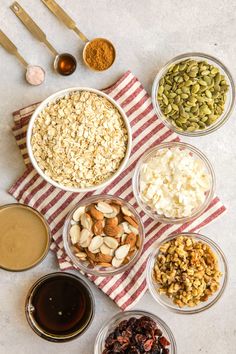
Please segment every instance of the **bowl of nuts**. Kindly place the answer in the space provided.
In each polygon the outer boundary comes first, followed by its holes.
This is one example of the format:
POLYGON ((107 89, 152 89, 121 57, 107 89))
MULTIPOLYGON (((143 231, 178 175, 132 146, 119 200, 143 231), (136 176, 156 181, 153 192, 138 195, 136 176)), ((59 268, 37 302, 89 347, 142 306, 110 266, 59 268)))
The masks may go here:
POLYGON ((221 298, 227 284, 228 276, 228 269, 225 255, 217 244, 206 236, 194 233, 183 233, 170 236, 163 241, 157 244, 155 251, 149 257, 147 268, 147 281, 149 289, 153 297, 158 303, 172 311, 183 314, 193 314, 201 312, 210 308, 221 298))
POLYGON ((123 353, 141 353, 170 354, 177 354, 177 348, 175 339, 169 327, 165 323, 165 322, 155 315, 148 312, 135 310, 136 311, 128 311, 117 314, 102 327, 97 336, 94 348, 94 354, 123 353))
POLYGON ((181 142, 166 142, 147 150, 142 156, 137 163, 133 177, 133 192, 138 203, 145 213, 158 222, 170 224, 179 224, 191 221, 198 217, 206 210, 213 198, 215 189, 215 176, 213 168, 207 157, 199 150, 195 147, 189 144, 181 142))
POLYGON ((27 132, 27 146, 30 159, 37 172, 49 183, 64 190, 74 192, 86 192, 105 187, 119 175, 125 167, 130 156, 132 140, 131 129, 126 114, 118 104, 110 97, 104 93, 95 89, 75 87, 57 92, 46 99, 37 107, 30 120, 27 132))
POLYGON ((217 59, 209 55, 201 53, 187 53, 178 56, 169 61, 158 73, 154 81, 152 91, 152 100, 156 112, 166 126, 175 131, 176 133, 188 136, 200 136, 208 134, 218 129, 227 121, 233 110, 235 101, 235 88, 232 76, 226 67, 217 59))
POLYGON ((64 247, 67 254, 75 266, 87 273, 99 276, 107 276, 117 274, 125 271, 137 262, 142 252, 144 237, 144 232, 142 222, 139 216, 133 207, 127 202, 120 198, 108 195, 96 195, 82 200, 73 208, 66 218, 63 231, 63 237, 64 247))

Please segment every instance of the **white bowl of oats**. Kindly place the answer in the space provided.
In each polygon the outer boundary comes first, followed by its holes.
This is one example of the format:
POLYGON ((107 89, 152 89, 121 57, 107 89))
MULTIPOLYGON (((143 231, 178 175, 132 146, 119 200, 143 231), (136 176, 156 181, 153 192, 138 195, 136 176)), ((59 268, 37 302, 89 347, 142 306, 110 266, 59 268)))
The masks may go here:
POLYGON ((57 92, 50 96, 39 105, 30 119, 27 134, 27 146, 30 159, 37 172, 49 183, 64 190, 74 192, 87 192, 102 188, 108 185, 120 174, 127 164, 131 152, 132 136, 129 121, 123 109, 108 95, 96 89, 80 87, 74 87, 57 92))

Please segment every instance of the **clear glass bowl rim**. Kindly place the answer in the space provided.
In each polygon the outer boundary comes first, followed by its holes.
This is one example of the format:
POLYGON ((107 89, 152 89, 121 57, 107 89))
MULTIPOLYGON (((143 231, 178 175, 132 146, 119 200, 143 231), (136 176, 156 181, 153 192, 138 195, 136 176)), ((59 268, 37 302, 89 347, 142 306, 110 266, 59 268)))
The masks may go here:
POLYGON ((157 115, 166 126, 173 131, 180 135, 193 137, 202 136, 209 134, 215 131, 225 124, 231 115, 233 111, 235 104, 235 86, 233 78, 230 72, 226 66, 217 58, 208 54, 203 53, 199 52, 188 52, 179 55, 175 57, 168 61, 165 65, 161 67, 156 76, 153 83, 152 88, 152 102, 157 115), (174 127, 168 119, 166 119, 159 106, 159 104, 156 99, 157 91, 159 84, 160 79, 161 79, 167 70, 169 66, 178 62, 190 58, 200 58, 204 60, 209 60, 213 62, 220 67, 222 71, 226 74, 229 84, 229 94, 231 98, 228 110, 223 112, 223 113, 216 123, 206 129, 193 132, 181 131, 174 127))
POLYGON ((225 290, 228 280, 228 266, 225 255, 219 246, 213 240, 206 236, 198 233, 188 232, 183 232, 181 233, 173 234, 169 236, 161 241, 157 241, 154 251, 150 255, 148 259, 146 270, 146 276, 148 288, 153 298, 162 306, 170 310, 171 311, 179 314, 190 315, 202 312, 210 308, 217 303, 222 296, 225 290), (219 255, 224 268, 220 270, 223 271, 223 282, 221 287, 217 293, 216 297, 215 297, 208 303, 204 306, 200 308, 188 308, 180 309, 177 305, 173 304, 172 306, 167 305, 165 302, 161 301, 160 296, 154 288, 152 276, 153 263, 156 257, 159 252, 159 249, 162 244, 167 242, 182 235, 184 236, 191 237, 202 242, 208 244, 212 248, 214 252, 217 251, 217 255, 219 255))
POLYGON ((126 271, 134 265, 138 260, 141 255, 143 249, 144 241, 144 227, 140 216, 131 204, 124 199, 113 195, 105 194, 97 194, 84 199, 78 202, 68 214, 65 220, 63 230, 63 242, 65 250, 68 256, 76 266, 86 273, 91 274, 97 276, 111 276, 116 275, 122 273, 126 271), (136 255, 132 258, 130 262, 116 269, 107 270, 105 271, 101 271, 84 266, 83 262, 80 262, 77 257, 75 257, 73 253, 70 249, 68 242, 68 226, 74 212, 78 207, 89 204, 94 202, 99 199, 117 200, 127 205, 138 221, 139 227, 140 247, 136 255))
POLYGON ((133 192, 136 200, 141 209, 148 215, 153 219, 159 222, 170 224, 179 224, 191 221, 195 219, 201 215, 207 208, 212 200, 215 192, 216 179, 215 175, 214 170, 207 156, 194 146, 184 142, 177 142, 174 141, 170 142, 165 142, 158 145, 147 150, 141 157, 138 161, 136 165, 132 181, 133 188, 133 192), (140 199, 138 188, 138 180, 141 167, 145 160, 149 158, 155 151, 160 150, 164 148, 173 148, 176 147, 187 149, 194 154, 204 162, 210 175, 212 183, 211 188, 207 197, 205 201, 200 208, 191 215, 187 217, 178 218, 168 218, 164 216, 160 216, 154 215, 148 209, 143 207, 144 202, 140 199))
POLYGON ((70 341, 75 339, 84 334, 88 329, 93 321, 95 314, 95 299, 92 290, 88 284, 81 278, 74 274, 66 272, 54 272, 45 275, 36 280, 30 288, 27 294, 25 302, 25 314, 27 321, 29 325, 36 334, 40 337, 50 342, 62 343, 70 341), (85 287, 89 294, 91 302, 91 315, 85 327, 81 331, 77 331, 69 335, 59 336, 61 335, 54 335, 48 334, 40 328, 40 326, 35 325, 31 318, 29 313, 30 311, 31 298, 38 287, 46 280, 56 276, 64 276, 73 278, 77 280, 81 284, 85 287))
POLYGON ((148 316, 154 319, 157 324, 160 328, 160 329, 165 331, 168 337, 167 339, 170 341, 170 354, 177 354, 177 347, 174 335, 168 325, 161 319, 156 315, 147 311, 139 310, 129 310, 131 311, 120 312, 113 316, 112 318, 105 322, 105 323, 99 331, 96 338, 94 348, 94 354, 102 354, 101 349, 100 351, 102 344, 103 346, 103 337, 109 329, 112 324, 117 321, 121 321, 127 317, 144 316, 148 316))

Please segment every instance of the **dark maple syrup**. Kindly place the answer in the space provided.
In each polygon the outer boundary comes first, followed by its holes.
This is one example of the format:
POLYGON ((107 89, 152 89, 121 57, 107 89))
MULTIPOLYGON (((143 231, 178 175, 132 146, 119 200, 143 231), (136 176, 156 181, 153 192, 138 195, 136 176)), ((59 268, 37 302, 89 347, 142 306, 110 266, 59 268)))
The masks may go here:
POLYGON ((51 340, 67 340, 80 334, 87 328, 93 316, 93 299, 89 289, 86 284, 77 277, 68 273, 54 273, 42 278, 42 280, 37 282, 36 286, 31 294, 30 303, 30 315, 28 319, 32 317, 30 323, 34 330, 45 338, 51 340))
POLYGON ((76 66, 77 66, 76 60, 71 54, 65 53, 64 54, 60 54, 56 59, 56 63, 55 64, 57 72, 62 75, 66 76, 70 75, 76 70, 76 66))

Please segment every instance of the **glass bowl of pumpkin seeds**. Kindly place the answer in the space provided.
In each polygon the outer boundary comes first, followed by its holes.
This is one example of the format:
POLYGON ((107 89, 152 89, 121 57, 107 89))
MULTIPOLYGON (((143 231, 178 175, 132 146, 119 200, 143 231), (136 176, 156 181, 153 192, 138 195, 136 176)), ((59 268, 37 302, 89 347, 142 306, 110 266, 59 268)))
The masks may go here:
POLYGON ((154 81, 152 91, 152 99, 154 107, 158 116, 162 120, 165 125, 179 134, 189 136, 201 136, 211 133, 221 127, 227 121, 233 110, 235 98, 235 88, 232 76, 226 67, 217 59, 207 54, 199 53, 187 53, 178 56, 168 62, 158 73, 154 81))

